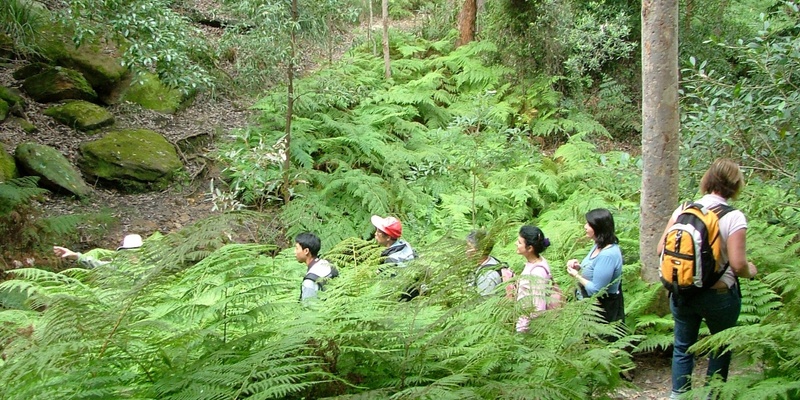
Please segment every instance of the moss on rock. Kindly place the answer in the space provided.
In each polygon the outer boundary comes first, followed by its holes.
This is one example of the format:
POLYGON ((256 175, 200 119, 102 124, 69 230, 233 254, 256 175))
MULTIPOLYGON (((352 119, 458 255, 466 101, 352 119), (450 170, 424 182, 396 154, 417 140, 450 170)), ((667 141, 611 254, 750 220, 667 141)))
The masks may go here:
POLYGON ((131 191, 160 190, 168 186, 174 174, 183 166, 173 145, 161 135, 154 131, 143 129, 131 129, 112 132, 100 139, 82 144, 80 148, 81 157, 79 161, 80 168, 88 175, 119 184, 123 188, 131 191))
POLYGON ((4 100, 0 98, 0 122, 4 121, 8 115, 9 108, 10 108, 8 103, 4 100))
POLYGON ((132 102, 140 105, 145 108, 164 113, 173 113, 177 111, 183 100, 183 95, 179 90, 167 88, 154 74, 146 73, 134 80, 123 96, 123 100, 132 102))
POLYGON ((15 161, 12 155, 9 154, 3 146, 0 146, 0 182, 4 182, 12 179, 18 177, 18 172, 15 161))
POLYGON ((114 124, 114 116, 108 110, 95 104, 79 100, 68 102, 62 105, 51 107, 45 110, 44 114, 49 116, 69 126, 82 131, 87 131, 97 129, 114 124))
POLYGON ((24 109, 25 103, 24 98, 15 90, 4 86, 0 86, 0 98, 8 103, 11 107, 17 106, 24 109))
POLYGON ((15 151, 15 157, 22 170, 31 175, 42 177, 39 183, 56 191, 67 191, 80 197, 87 197, 93 191, 83 180, 79 171, 73 167, 67 159, 55 148, 30 142, 19 144, 15 151))
POLYGON ((75 99, 93 101, 97 98, 97 94, 79 72, 67 68, 55 67, 46 70, 38 74, 25 79, 22 86, 25 91, 35 100, 39 102, 55 102, 70 99, 75 99))

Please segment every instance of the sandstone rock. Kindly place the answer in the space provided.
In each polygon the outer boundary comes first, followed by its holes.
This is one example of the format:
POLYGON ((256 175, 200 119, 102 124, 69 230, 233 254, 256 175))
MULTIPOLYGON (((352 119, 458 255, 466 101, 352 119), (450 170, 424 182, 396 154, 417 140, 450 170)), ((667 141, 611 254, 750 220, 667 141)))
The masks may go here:
POLYGON ((123 100, 132 102, 140 105, 145 108, 164 113, 173 113, 177 111, 183 101, 184 97, 180 91, 176 89, 171 89, 162 84, 155 74, 146 73, 133 80, 130 86, 123 95, 123 100))
POLYGON ((87 131, 97 129, 114 124, 114 115, 104 108, 94 104, 79 100, 68 102, 62 105, 51 107, 45 110, 44 114, 49 116, 69 126, 81 131, 87 131))
POLYGON ((36 75, 26 78, 23 83, 23 88, 35 101, 44 103, 60 101, 70 99, 93 101, 97 98, 97 94, 79 72, 65 68, 55 67, 46 70, 36 75))
POLYGON ((23 80, 35 75, 39 74, 52 67, 43 63, 38 62, 34 62, 23 66, 14 71, 12 75, 15 79, 19 80, 23 80))
POLYGON ((83 180, 79 171, 73 167, 67 159, 55 148, 30 142, 19 144, 15 151, 15 157, 22 171, 30 175, 39 176, 41 185, 56 191, 66 191, 80 197, 87 197, 93 191, 83 180))
POLYGON ((5 87, 6 86, 0 86, 0 99, 1 99, 7 102, 9 106, 13 107, 17 107, 22 110, 25 106, 25 101, 21 94, 17 90, 5 87))
POLYGON ((106 104, 114 104, 118 102, 123 88, 128 86, 130 75, 127 68, 122 65, 121 59, 117 55, 118 51, 109 42, 83 43, 79 47, 75 47, 74 43, 66 38, 64 34, 59 31, 60 27, 56 26, 40 35, 40 46, 42 54, 59 66, 65 67, 80 72, 85 78, 98 95, 99 99, 106 104))
POLYGON ((81 157, 79 161, 79 166, 87 175, 118 184, 123 189, 131 191, 158 190, 165 188, 169 185, 174 174, 183 167, 181 162, 173 145, 162 136, 156 132, 144 129, 131 129, 112 132, 100 139, 82 144, 80 148, 81 157))
POLYGON ((15 161, 12 155, 9 154, 3 146, 0 146, 0 182, 4 182, 14 178, 18 177, 18 173, 15 161))
POLYGON ((31 134, 29 133, 34 133, 38 131, 38 128, 32 123, 22 118, 13 117, 8 120, 12 121, 18 125, 25 132, 31 134))
POLYGON ((4 100, 0 98, 0 122, 4 121, 8 115, 8 114, 10 107, 8 103, 4 100))

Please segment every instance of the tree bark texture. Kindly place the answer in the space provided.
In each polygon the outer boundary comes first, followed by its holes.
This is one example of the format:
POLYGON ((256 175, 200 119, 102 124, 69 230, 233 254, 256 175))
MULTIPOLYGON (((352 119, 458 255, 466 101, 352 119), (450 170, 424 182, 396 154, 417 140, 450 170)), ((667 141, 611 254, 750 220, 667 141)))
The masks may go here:
POLYGON ((477 0, 465 0, 458 17, 458 22, 459 38, 456 42, 456 47, 469 43, 474 40, 476 27, 477 7, 477 0))
POLYGON ((642 0, 642 82, 643 94, 642 117, 642 153, 643 167, 640 206, 640 255, 642 266, 642 278, 648 282, 658 282, 658 263, 657 244, 673 209, 677 206, 679 177, 679 162, 678 31, 678 0, 642 0))
POLYGON ((383 32, 382 39, 384 60, 385 74, 386 79, 391 79, 391 70, 389 48, 388 25, 388 0, 382 0, 382 16, 383 32))

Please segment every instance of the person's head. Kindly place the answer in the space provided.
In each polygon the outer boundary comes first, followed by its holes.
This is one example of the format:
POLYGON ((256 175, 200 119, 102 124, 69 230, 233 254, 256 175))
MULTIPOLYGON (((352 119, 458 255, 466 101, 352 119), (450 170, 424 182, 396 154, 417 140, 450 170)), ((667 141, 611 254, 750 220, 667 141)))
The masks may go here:
POLYGON ((305 232, 298 235, 295 239, 295 254, 297 261, 306 263, 316 258, 321 248, 321 240, 315 235, 309 232, 305 232))
POLYGON ((402 224, 397 218, 389 216, 387 217, 381 217, 374 214, 371 218, 372 225, 375 226, 376 230, 374 237, 379 244, 387 247, 394 243, 402 234, 402 224))
POLYGON ((587 222, 584 226, 587 236, 595 242, 600 249, 608 245, 618 243, 618 239, 615 234, 615 227, 613 217, 609 210, 602 208, 589 211, 585 216, 587 222))
POLYGON ((530 254, 537 257, 550 245, 549 239, 547 239, 541 229, 537 227, 529 225, 525 225, 520 228, 517 244, 517 253, 523 255, 530 254))
POLYGON ((714 193, 726 199, 736 198, 744 186, 744 177, 737 163, 729 159, 720 158, 714 161, 707 171, 706 171, 701 180, 700 185, 701 192, 704 194, 714 193))
POLYGON ((495 240, 493 236, 490 236, 487 231, 481 229, 479 230, 474 230, 467 235, 466 239, 467 247, 466 252, 468 257, 474 257, 482 260, 489 256, 495 244, 495 240))
POLYGON ((129 234, 124 237, 120 245, 116 250, 135 249, 140 247, 143 245, 143 241, 140 235, 136 234, 129 234))

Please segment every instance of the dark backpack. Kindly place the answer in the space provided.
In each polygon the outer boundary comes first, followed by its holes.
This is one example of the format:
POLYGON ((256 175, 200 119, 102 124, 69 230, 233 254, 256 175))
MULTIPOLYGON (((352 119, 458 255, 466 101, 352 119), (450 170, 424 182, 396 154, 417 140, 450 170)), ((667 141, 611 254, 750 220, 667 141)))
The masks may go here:
POLYGON ((685 203, 683 209, 665 235, 662 251, 660 257, 661 262, 659 272, 661 281, 665 288, 674 295, 681 296, 690 296, 710 288, 720 279, 728 267, 728 263, 722 263, 722 240, 719 227, 719 222, 722 217, 735 209, 725 204, 720 204, 707 208, 698 203, 685 203))
MULTIPOLYGON (((334 278, 338 277, 339 274, 337 269, 331 265, 331 273, 325 276, 320 276, 316 274, 312 273, 308 273, 304 276, 303 280, 310 280, 314 282, 317 286, 319 291, 324 291, 324 286, 327 281, 334 278)), ((301 294, 301 300, 302 298, 302 292, 301 294)))

